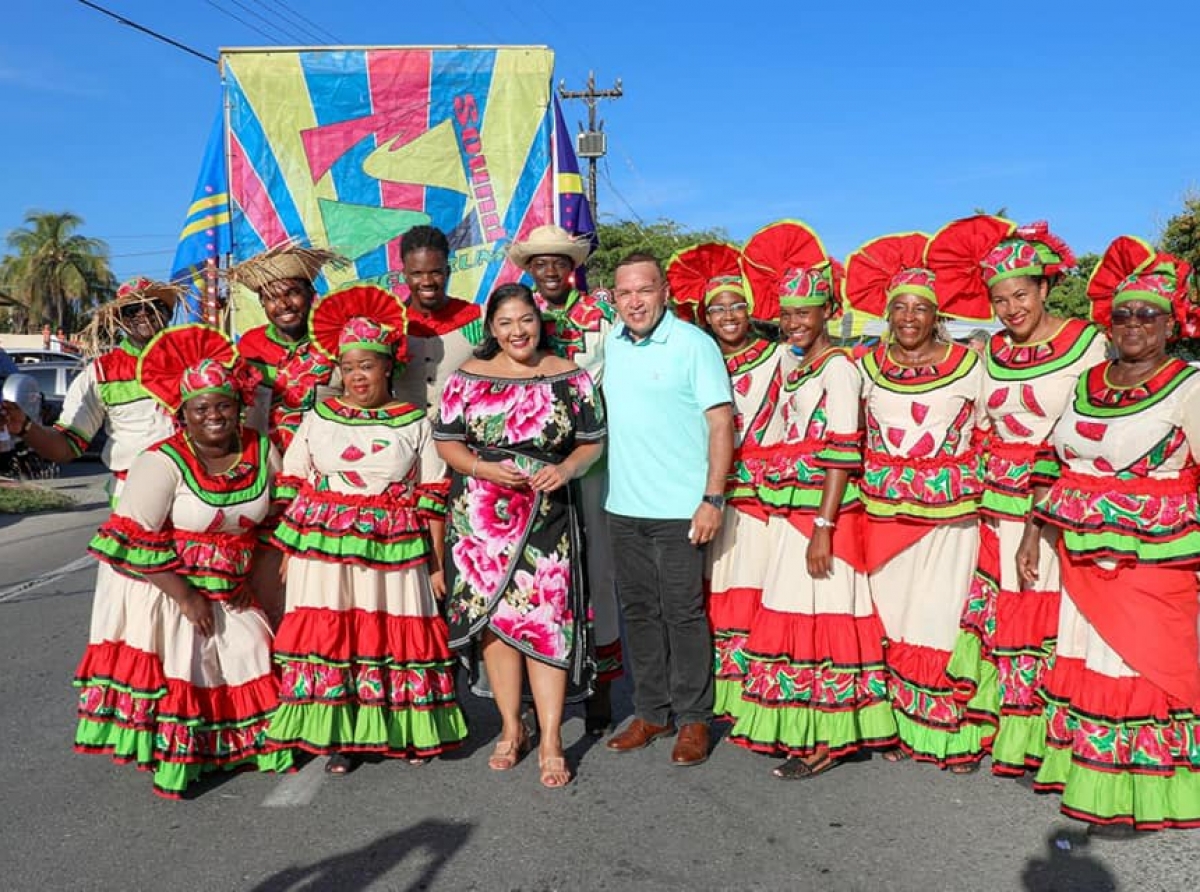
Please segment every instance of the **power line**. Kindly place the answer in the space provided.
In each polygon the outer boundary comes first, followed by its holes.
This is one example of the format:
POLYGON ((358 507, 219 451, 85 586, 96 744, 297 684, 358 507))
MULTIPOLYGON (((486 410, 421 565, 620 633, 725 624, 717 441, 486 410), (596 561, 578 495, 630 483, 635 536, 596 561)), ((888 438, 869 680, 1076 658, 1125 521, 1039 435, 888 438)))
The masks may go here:
MULTIPOLYGON (((221 6, 212 0, 204 0, 207 4, 221 13, 234 20, 272 42, 278 44, 283 42, 277 34, 270 34, 257 26, 227 9, 221 6)), ((284 34, 288 41, 294 38, 289 38, 284 34)))
POLYGON ((82 4, 112 18, 121 24, 128 26, 194 56, 214 64, 218 64, 218 60, 195 49, 138 23, 124 17, 88 0, 76 0, 82 4))
MULTIPOLYGON (((329 39, 338 45, 345 42, 331 32, 305 16, 301 13, 280 0, 269 0, 270 4, 280 10, 283 14, 291 17, 294 23, 315 38, 319 42, 329 39)), ((258 0, 259 6, 264 6, 263 0, 258 0)))

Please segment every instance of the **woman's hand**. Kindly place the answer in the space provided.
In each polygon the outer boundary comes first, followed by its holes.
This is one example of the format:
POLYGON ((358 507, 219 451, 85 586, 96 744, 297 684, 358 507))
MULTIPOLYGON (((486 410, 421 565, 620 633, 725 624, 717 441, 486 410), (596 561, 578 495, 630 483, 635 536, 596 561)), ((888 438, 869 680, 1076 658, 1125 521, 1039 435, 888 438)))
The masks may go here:
POLYGON ((573 475, 565 462, 561 464, 547 464, 541 467, 528 481, 529 487, 535 491, 545 493, 553 492, 570 482, 573 475))
POLYGON ((826 578, 832 571, 832 527, 815 527, 806 551, 807 570, 812 578, 826 578))
POLYGON ((526 489, 529 485, 530 477, 508 462, 490 462, 480 461, 475 469, 474 476, 509 489, 526 489))
POLYGON ((1039 579, 1038 567, 1040 560, 1041 532, 1040 527, 1027 522, 1016 556, 1017 569, 1020 583, 1023 588, 1035 588, 1039 579))
POLYGON ((254 605, 257 599, 251 586, 247 584, 241 584, 226 602, 231 609, 237 612, 240 612, 254 605))
POLYGON ((204 637, 210 637, 214 630, 214 620, 212 604, 202 595, 193 589, 190 593, 178 602, 180 610, 198 632, 204 637))
POLYGON ((430 585, 434 596, 436 600, 441 601, 445 598, 446 592, 446 584, 444 570, 431 571, 429 574, 430 585))

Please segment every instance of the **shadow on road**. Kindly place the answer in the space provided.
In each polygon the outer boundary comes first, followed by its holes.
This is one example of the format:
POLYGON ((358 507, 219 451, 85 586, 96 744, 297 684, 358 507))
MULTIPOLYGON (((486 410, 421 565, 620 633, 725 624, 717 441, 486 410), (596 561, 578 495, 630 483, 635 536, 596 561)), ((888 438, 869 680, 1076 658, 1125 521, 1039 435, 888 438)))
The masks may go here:
POLYGON ((307 865, 286 868, 254 886, 251 892, 352 892, 366 888, 411 857, 425 860, 413 880, 403 888, 411 892, 429 889, 442 869, 468 840, 474 829, 473 825, 432 820, 425 820, 409 828, 386 835, 360 848, 307 865))
POLYGON ((1115 892, 1118 887, 1115 877, 1101 862, 1086 852, 1090 840, 1086 833, 1080 830, 1059 828, 1053 831, 1046 838, 1046 853, 1044 857, 1029 859, 1021 876, 1022 888, 1030 892, 1115 892))

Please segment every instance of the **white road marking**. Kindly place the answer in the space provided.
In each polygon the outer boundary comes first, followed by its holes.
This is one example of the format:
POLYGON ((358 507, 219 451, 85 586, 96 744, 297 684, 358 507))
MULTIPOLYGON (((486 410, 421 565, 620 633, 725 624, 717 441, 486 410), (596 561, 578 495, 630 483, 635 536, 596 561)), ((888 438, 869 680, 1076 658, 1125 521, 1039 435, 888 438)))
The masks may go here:
POLYGON ((277 786, 261 803, 262 807, 274 808, 295 807, 307 805, 312 802, 325 779, 325 758, 320 757, 312 759, 300 772, 285 776, 277 786))
POLYGON ((32 579, 7 588, 0 591, 0 602, 4 602, 27 592, 41 587, 85 568, 95 563, 96 559, 90 555, 85 555, 60 567, 42 574, 32 579))

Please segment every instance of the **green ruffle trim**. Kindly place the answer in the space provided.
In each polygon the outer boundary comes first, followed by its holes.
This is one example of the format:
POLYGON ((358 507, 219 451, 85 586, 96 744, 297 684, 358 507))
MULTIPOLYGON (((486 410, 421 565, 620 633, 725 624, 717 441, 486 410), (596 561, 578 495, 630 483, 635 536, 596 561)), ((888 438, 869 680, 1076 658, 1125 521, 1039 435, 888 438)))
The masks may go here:
POLYGON ((941 506, 911 502, 890 502, 880 500, 864 495, 862 501, 866 512, 869 516, 887 519, 899 519, 910 518, 918 520, 941 522, 948 522, 972 517, 977 513, 978 497, 971 497, 954 504, 941 506))
POLYGON ((980 503, 980 510, 984 513, 1024 521, 1028 516, 1032 503, 1032 494, 1014 495, 995 491, 989 488, 984 489, 980 503))
POLYGON ((955 731, 935 729, 917 722, 902 712, 893 710, 902 747, 920 761, 934 762, 941 766, 952 764, 978 761, 986 752, 988 740, 993 732, 991 726, 966 721, 955 731))
POLYGON ((1031 475, 1035 483, 1041 485, 1049 485, 1060 478, 1062 469, 1060 462, 1053 458, 1046 457, 1035 460, 1031 475))
POLYGON ((717 678, 714 682, 714 697, 713 714, 718 717, 726 717, 735 721, 739 719, 749 705, 742 697, 743 685, 742 680, 724 679, 717 678))
POLYGON ((427 515, 437 518, 444 518, 447 513, 447 506, 445 500, 433 498, 425 495, 420 495, 417 500, 417 510, 427 515))
POLYGON ((410 709, 392 710, 385 707, 366 707, 355 704, 282 703, 273 716, 267 734, 269 740, 280 745, 297 747, 320 755, 341 750, 380 753, 391 756, 433 755, 457 745, 468 735, 466 721, 457 704, 451 704, 423 710, 410 709))
POLYGON ((1063 526, 1061 539, 1069 553, 1080 555, 1094 554, 1111 555, 1126 555, 1148 563, 1177 563, 1191 561, 1200 555, 1200 530, 1194 530, 1172 540, 1157 542, 1110 530, 1098 532, 1080 532, 1063 526))
POLYGON ((1044 761, 1047 752, 1046 741, 1047 722, 1045 716, 1040 715, 1001 715, 998 730, 992 745, 993 772, 999 774, 1018 774, 1034 769, 1044 761))
MULTIPOLYGON (((775 487, 763 485, 758 488, 757 495, 762 504, 775 511, 797 510, 815 512, 820 508, 823 493, 824 477, 822 474, 819 484, 812 486, 786 484, 775 487)), ((847 485, 839 509, 858 503, 860 494, 857 484, 851 480, 847 485)))
POLYGON ((293 753, 289 750, 273 750, 252 755, 233 761, 216 763, 206 762, 180 762, 160 761, 156 755, 156 737, 154 732, 123 727, 115 724, 82 718, 78 723, 75 740, 76 748, 84 751, 110 754, 116 761, 133 763, 153 769, 153 782, 156 789, 169 795, 176 796, 182 794, 190 783, 207 773, 218 770, 238 770, 251 767, 261 771, 281 772, 289 770, 293 765, 293 753))
POLYGON ((1073 817, 1103 823, 1129 823, 1148 829, 1173 826, 1190 827, 1200 826, 1200 771, 1177 768, 1173 774, 1163 775, 1102 771, 1074 762, 1070 749, 1049 747, 1035 779, 1036 786, 1061 789, 1062 810, 1073 817))
POLYGON ((863 461, 861 450, 853 448, 838 448, 831 445, 818 451, 813 458, 813 463, 827 469, 831 468, 842 469, 852 469, 861 468, 863 461))
POLYGON ((885 748, 896 744, 897 725, 889 703, 881 702, 852 710, 825 711, 798 704, 784 708, 771 708, 747 702, 730 734, 730 739, 737 744, 759 752, 804 756, 812 755, 824 747, 835 755, 846 755, 865 747, 885 748))
POLYGON ((141 574, 148 574, 173 569, 177 564, 177 556, 174 548, 146 548, 127 544, 105 532, 99 532, 90 542, 88 550, 98 558, 116 567, 141 574))
POLYGON ((282 547, 303 557, 336 561, 355 559, 370 565, 395 569, 419 563, 426 559, 429 549, 425 537, 418 531, 412 531, 408 538, 398 542, 383 543, 353 535, 334 537, 317 532, 300 532, 285 518, 276 529, 275 539, 282 547))

